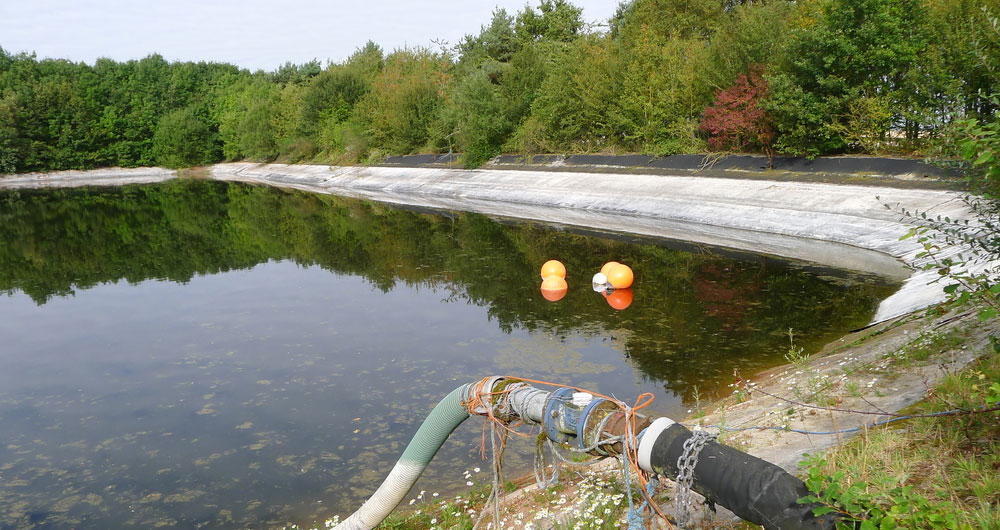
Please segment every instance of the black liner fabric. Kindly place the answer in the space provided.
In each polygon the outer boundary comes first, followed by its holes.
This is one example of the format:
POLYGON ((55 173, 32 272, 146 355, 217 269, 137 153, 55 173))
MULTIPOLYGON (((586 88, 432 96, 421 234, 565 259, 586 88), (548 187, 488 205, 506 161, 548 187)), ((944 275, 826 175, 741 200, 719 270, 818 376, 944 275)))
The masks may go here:
MULTIPOLYGON (((703 155, 675 155, 660 157, 645 155, 602 155, 598 154, 548 155, 501 155, 493 159, 493 167, 529 167, 538 166, 541 170, 556 162, 561 169, 584 168, 625 168, 643 170, 677 170, 698 172, 706 169, 761 173, 770 169, 792 173, 863 174, 899 176, 908 175, 923 177, 947 177, 960 175, 960 171, 935 166, 916 159, 880 157, 850 156, 821 157, 813 159, 785 156, 777 156, 772 159, 773 167, 769 167, 767 157, 759 155, 730 155, 710 161, 703 155)), ((391 156, 385 158, 382 165, 409 167, 452 165, 457 164, 459 153, 391 156)))

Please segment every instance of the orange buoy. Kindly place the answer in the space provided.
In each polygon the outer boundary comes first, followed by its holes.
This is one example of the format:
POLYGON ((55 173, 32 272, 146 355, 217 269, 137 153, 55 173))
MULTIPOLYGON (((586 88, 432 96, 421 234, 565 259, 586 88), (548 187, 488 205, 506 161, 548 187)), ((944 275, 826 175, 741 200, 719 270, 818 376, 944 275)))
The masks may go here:
POLYGON ((633 291, 629 287, 624 289, 616 289, 605 295, 605 299, 611 307, 617 310, 623 310, 630 306, 633 300, 633 291))
POLYGON ((566 268, 559 260, 550 260, 545 262, 541 268, 541 276, 543 279, 551 276, 566 277, 566 268))
POLYGON ((600 272, 606 276, 608 276, 609 273, 611 268, 616 265, 619 265, 619 263, 614 261, 610 261, 603 265, 600 271, 600 272))
POLYGON ((610 268, 609 272, 607 273, 608 281, 614 289, 624 289, 629 287, 633 284, 634 276, 632 269, 626 265, 622 264, 618 264, 610 268))

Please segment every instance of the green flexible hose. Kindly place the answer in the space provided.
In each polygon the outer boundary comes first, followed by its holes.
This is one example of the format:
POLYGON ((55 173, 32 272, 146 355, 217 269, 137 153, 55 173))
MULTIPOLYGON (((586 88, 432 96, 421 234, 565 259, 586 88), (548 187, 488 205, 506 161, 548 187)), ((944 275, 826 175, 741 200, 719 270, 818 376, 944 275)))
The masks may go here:
POLYGON ((389 474, 377 490, 359 509, 337 526, 335 530, 370 530, 383 521, 400 502, 419 477, 448 437, 470 415, 462 404, 466 396, 470 385, 466 384, 455 389, 439 402, 426 418, 389 474))

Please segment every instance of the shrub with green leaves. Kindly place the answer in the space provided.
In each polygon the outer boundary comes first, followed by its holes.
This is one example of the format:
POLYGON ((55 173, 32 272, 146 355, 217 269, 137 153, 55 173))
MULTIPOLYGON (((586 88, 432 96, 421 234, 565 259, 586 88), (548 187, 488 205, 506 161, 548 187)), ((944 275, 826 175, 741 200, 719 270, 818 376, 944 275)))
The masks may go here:
POLYGON ((355 120, 363 126, 372 146, 383 149, 393 154, 408 154, 425 147, 430 139, 430 127, 442 102, 442 89, 447 81, 448 59, 426 49, 415 48, 398 50, 386 57, 384 67, 373 80, 371 89, 359 102, 353 114, 355 120))
POLYGON ((218 159, 221 154, 217 136, 205 118, 192 107, 185 107, 164 116, 160 121, 153 138, 153 153, 157 164, 169 168, 179 168, 209 164, 218 159))
POLYGON ((816 503, 821 506, 814 508, 814 514, 818 516, 833 514, 839 518, 837 525, 838 529, 882 530, 905 529, 922 530, 926 529, 973 530, 970 524, 962 522, 955 513, 953 504, 940 501, 933 501, 915 491, 914 487, 891 477, 884 477, 874 486, 882 491, 876 495, 871 495, 872 484, 868 481, 854 481, 845 487, 844 482, 848 475, 842 470, 829 475, 825 470, 828 461, 818 457, 809 457, 802 462, 808 468, 808 476, 804 481, 813 494, 800 499, 799 503, 816 503))

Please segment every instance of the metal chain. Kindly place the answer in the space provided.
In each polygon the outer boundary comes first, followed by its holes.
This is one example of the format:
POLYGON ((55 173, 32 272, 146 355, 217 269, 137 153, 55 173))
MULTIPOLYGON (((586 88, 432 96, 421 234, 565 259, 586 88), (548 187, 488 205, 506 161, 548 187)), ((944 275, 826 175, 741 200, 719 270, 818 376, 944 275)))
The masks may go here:
POLYGON ((715 439, 717 435, 696 428, 690 438, 684 442, 682 455, 678 459, 677 463, 678 475, 676 479, 676 520, 679 528, 685 528, 690 519, 691 491, 694 470, 700 453, 706 443, 715 439))

